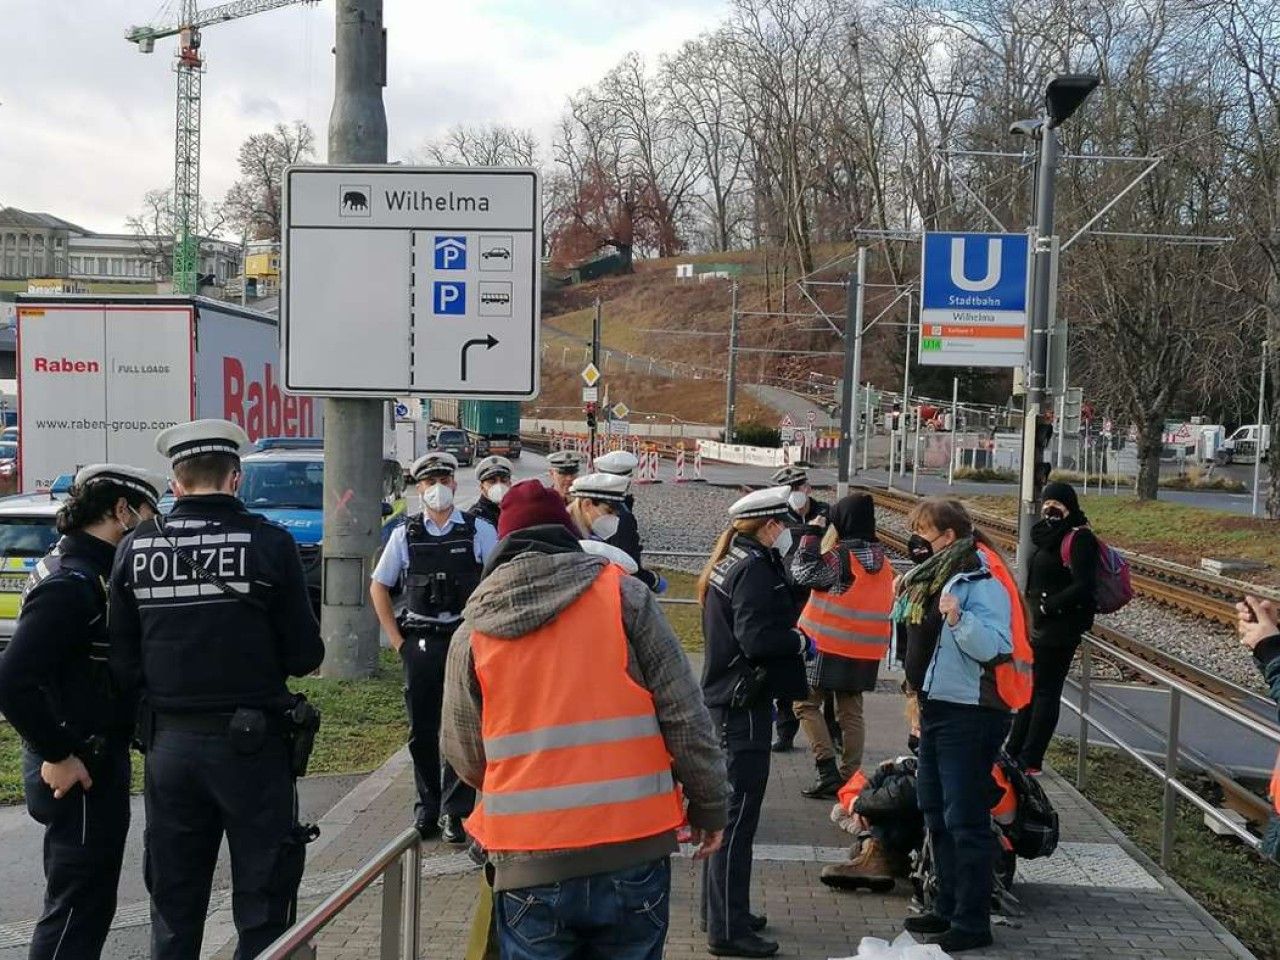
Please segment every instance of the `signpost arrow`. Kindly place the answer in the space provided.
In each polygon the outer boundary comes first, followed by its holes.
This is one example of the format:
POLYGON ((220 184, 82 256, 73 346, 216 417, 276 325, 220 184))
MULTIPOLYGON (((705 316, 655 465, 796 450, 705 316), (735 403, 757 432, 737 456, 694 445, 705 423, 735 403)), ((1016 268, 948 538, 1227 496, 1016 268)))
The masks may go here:
POLYGON ((461 348, 461 364, 460 379, 466 381, 468 378, 467 366, 468 362, 468 352, 471 347, 478 345, 484 345, 486 350, 490 350, 500 342, 490 334, 485 338, 479 338, 466 341, 461 348))

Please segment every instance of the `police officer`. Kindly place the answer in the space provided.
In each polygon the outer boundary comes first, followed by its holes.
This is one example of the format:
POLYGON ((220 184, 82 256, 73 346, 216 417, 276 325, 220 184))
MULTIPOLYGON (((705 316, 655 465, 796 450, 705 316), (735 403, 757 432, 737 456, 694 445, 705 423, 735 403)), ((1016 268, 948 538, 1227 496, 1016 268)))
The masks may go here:
POLYGON ((573 481, 580 473, 583 459, 581 455, 574 451, 562 450, 551 453, 547 458, 549 466, 549 486, 557 491, 567 503, 569 499, 569 489, 573 481))
MULTIPOLYGON (((812 497, 808 474, 804 468, 790 465, 779 469, 770 478, 774 485, 788 487, 788 502, 793 514, 791 522, 792 536, 790 548, 784 557, 789 575, 790 565, 802 535, 817 517, 829 518, 829 505, 812 497)), ((790 752, 800 726, 791 700, 779 700, 776 705, 776 738, 772 746, 773 752, 790 752)), ((810 590, 795 584, 792 579, 790 590, 797 619, 809 600, 810 590)), ((834 723, 833 707, 827 707, 826 712, 829 727, 834 723)))
POLYGON ((499 456, 490 456, 479 461, 476 465, 474 472, 480 487, 480 494, 475 503, 465 512, 471 517, 487 521, 496 531, 500 514, 500 503, 510 489, 513 471, 513 467, 509 459, 499 456))
POLYGON ((134 718, 132 698, 119 694, 107 666, 106 582, 118 542, 132 526, 154 515, 162 480, 134 467, 100 463, 80 470, 55 522, 62 537, 29 576, 15 632, 0 663, 0 709, 22 738, 25 798, 29 815, 44 827, 45 904, 28 949, 31 960, 49 960, 57 956, 98 959, 116 909, 117 888, 130 817, 130 737, 134 718))
POLYGON ((451 766, 440 764, 439 741, 445 665, 449 642, 460 621, 464 605, 480 581, 481 568, 498 542, 496 528, 486 520, 465 515, 455 504, 457 459, 447 452, 432 452, 420 458, 410 467, 424 508, 393 532, 372 575, 370 594, 380 624, 403 661, 406 683, 406 703, 410 724, 409 748, 413 759, 416 785, 415 826, 424 841, 440 833, 447 843, 462 844, 468 841, 461 822, 474 808, 475 791, 459 779, 451 766), (403 583, 405 609, 397 616, 391 592, 403 583))
POLYGON ((146 875, 151 898, 152 960, 188 960, 199 955, 214 869, 224 833, 231 853, 233 918, 238 932, 236 960, 256 957, 293 922, 305 857, 306 828, 298 826, 291 718, 298 703, 286 686, 287 677, 310 674, 325 656, 296 544, 288 531, 249 512, 235 495, 242 477, 240 455, 249 442, 242 428, 223 420, 200 420, 165 429, 157 436, 157 449, 171 461, 176 502, 168 517, 144 521, 120 544, 110 581, 110 661, 113 674, 126 689, 141 689, 146 705, 142 736, 146 749, 146 875))
POLYGON ((791 514, 787 487, 775 487, 747 494, 730 507, 731 525, 718 540, 698 583, 705 651, 702 691, 727 753, 731 795, 728 823, 723 847, 706 864, 703 889, 709 951, 716 956, 765 957, 776 953, 780 945, 757 934, 767 922, 749 912, 752 847, 769 774, 771 709, 773 699, 799 700, 808 690, 803 658, 814 655, 814 643, 797 628, 789 600, 788 581, 782 557, 789 551, 791 514))
MULTIPOLYGON (((644 568, 641 555, 643 547, 634 510, 634 497, 629 488, 618 514, 618 529, 606 542, 623 550, 634 560, 639 569, 636 576, 656 593, 664 593, 668 584, 660 575, 644 568)), ((628 451, 618 450, 597 458, 594 464, 598 472, 630 479, 638 464, 638 458, 628 451)))

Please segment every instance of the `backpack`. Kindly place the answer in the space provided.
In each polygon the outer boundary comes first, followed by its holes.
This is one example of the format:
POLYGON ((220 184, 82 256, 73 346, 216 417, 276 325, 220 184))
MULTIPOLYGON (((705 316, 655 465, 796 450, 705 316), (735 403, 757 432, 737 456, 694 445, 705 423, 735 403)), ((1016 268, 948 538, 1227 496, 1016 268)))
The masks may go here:
POLYGON ((997 762, 1010 783, 1017 798, 1017 808, 1014 820, 1005 830, 1017 856, 1026 859, 1036 859, 1050 856, 1055 851, 1059 841, 1059 817, 1041 786, 1035 779, 1030 777, 1006 755, 1002 754, 997 762))
MULTIPOLYGON (((1099 560, 1095 599, 1095 609, 1097 613, 1106 614, 1114 613, 1128 604, 1134 597, 1129 562, 1114 548, 1095 536, 1099 550, 1099 560)), ((1062 540, 1060 554, 1063 565, 1069 569, 1071 547, 1078 528, 1069 532, 1062 540)))

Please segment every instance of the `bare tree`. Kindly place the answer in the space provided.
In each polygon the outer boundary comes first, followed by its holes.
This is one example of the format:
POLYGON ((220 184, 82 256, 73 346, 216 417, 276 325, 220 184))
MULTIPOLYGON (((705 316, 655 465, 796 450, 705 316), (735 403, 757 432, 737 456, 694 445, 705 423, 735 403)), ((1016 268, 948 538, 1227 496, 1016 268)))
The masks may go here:
POLYGON ((411 162, 450 165, 499 167, 512 166, 535 168, 540 167, 540 146, 536 136, 531 130, 504 124, 471 125, 460 124, 450 128, 440 139, 427 141, 410 155, 411 162))
MULTIPOLYGON (((143 196, 139 210, 125 219, 125 230, 137 238, 140 249, 152 264, 158 278, 162 279, 171 275, 174 237, 178 232, 173 200, 174 196, 172 188, 158 188, 147 191, 143 196)), ((213 206, 202 200, 194 230, 199 237, 219 237, 228 221, 223 206, 213 206)))
POLYGON ((315 152, 315 137, 310 127, 304 121, 295 121, 291 124, 279 123, 270 131, 250 136, 239 148, 238 160, 241 176, 229 190, 222 204, 228 222, 239 234, 255 239, 280 240, 283 215, 281 189, 283 172, 286 167, 312 158, 315 152))

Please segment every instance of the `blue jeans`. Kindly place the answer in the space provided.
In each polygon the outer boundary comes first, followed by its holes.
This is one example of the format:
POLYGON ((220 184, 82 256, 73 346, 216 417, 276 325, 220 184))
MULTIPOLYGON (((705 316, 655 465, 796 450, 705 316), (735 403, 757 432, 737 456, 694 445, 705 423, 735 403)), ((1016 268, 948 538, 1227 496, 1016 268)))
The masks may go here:
POLYGON ((634 867, 550 884, 494 893, 501 960, 654 960, 661 960, 668 928, 670 889, 670 863, 666 858, 634 867))
POLYGON ((933 911, 959 930, 972 933, 988 933, 996 847, 990 810, 999 794, 990 773, 1011 724, 1011 715, 1003 711, 925 699, 922 703, 917 786, 918 802, 931 838, 939 889, 933 911))

